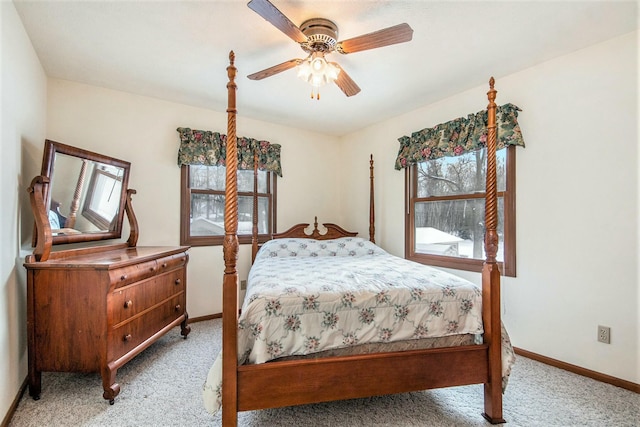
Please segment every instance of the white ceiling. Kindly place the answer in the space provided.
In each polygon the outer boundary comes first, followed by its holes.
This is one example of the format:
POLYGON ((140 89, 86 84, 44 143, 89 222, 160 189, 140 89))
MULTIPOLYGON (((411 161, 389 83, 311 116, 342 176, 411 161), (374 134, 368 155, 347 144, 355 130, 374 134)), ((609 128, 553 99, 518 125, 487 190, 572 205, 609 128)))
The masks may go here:
POLYGON ((260 81, 251 81, 245 76, 290 59, 306 57, 300 46, 246 6, 247 0, 205 1, 43 1, 13 0, 47 76, 104 87, 219 111, 227 110, 226 69, 229 51, 234 49, 238 71, 238 112, 245 117, 336 135, 343 135, 387 118, 404 113, 482 84, 492 75, 497 79, 536 64, 638 29, 638 1, 428 1, 424 0, 392 1, 355 0, 345 1, 270 1, 297 26, 308 18, 321 17, 333 20, 339 26, 339 41, 405 22, 414 29, 411 42, 346 55, 330 54, 363 90, 349 99, 334 84, 321 89, 321 101, 310 99, 310 86, 296 78, 296 70, 289 70, 260 81))

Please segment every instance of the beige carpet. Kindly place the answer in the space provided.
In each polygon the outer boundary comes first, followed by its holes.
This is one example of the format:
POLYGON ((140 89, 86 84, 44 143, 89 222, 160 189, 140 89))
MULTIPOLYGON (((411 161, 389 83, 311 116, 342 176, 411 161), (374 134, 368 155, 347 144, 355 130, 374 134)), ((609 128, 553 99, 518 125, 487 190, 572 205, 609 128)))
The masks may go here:
MULTIPOLYGON (((202 407, 201 388, 209 368, 221 345, 221 320, 192 323, 192 331, 187 340, 181 339, 178 327, 121 369, 116 376, 122 390, 112 407, 103 399, 101 381, 97 374, 43 373, 41 400, 35 401, 25 393, 10 424, 16 426, 221 426, 220 417, 208 414, 202 407)), ((640 426, 640 395, 519 357, 514 368, 504 398, 504 416, 510 426, 640 426)), ((296 426, 485 426, 490 425, 481 416, 483 405, 481 384, 421 392, 243 413, 239 417, 239 426, 296 426)))

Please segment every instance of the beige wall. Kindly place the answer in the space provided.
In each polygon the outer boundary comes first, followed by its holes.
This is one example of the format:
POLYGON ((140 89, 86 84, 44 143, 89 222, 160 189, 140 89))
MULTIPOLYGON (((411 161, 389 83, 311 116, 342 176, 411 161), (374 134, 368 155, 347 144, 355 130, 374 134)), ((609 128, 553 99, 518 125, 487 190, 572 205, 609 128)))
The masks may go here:
MULTIPOLYGON (((133 204, 140 228, 139 245, 179 245, 180 191, 180 169, 176 164, 179 139, 176 127, 188 127, 226 133, 227 114, 67 81, 51 79, 48 86, 47 109, 48 117, 47 138, 129 161, 132 165, 130 187, 137 190, 133 204)), ((271 141, 282 145, 283 178, 278 178, 278 229, 283 230, 298 222, 312 222, 315 214, 324 222, 337 222, 340 206, 335 190, 339 185, 339 175, 330 169, 332 159, 337 155, 339 144, 336 138, 251 120, 239 116, 237 122, 237 134, 271 141)), ((191 318, 221 312, 221 286, 224 266, 221 247, 192 247, 188 271, 188 311, 191 318)), ((237 269, 242 280, 248 275, 250 245, 242 245, 237 269)))
MULTIPOLYGON (((508 76, 495 76, 499 104, 510 102, 523 108, 519 118, 527 147, 517 152, 517 278, 503 278, 503 319, 516 346, 550 357, 640 384, 638 245, 639 240, 638 181, 638 36, 635 32, 508 76), (608 345, 596 342, 597 325, 611 326, 612 343, 608 345)), ((486 108, 488 84, 484 83, 474 89, 344 137, 341 149, 346 182, 359 182, 357 186, 340 186, 345 224, 363 229, 366 222, 365 178, 368 153, 376 157, 377 240, 384 248, 397 255, 403 256, 404 222, 404 173, 393 170, 400 136, 486 108)), ((479 283, 479 274, 456 272, 479 283)))
POLYGON ((2 160, 0 194, 1 205, 0 226, 0 379, 0 421, 3 419, 25 379, 27 370, 26 324, 26 290, 24 269, 22 265, 25 252, 20 250, 20 242, 26 239, 24 231, 33 225, 26 189, 32 177, 39 173, 46 122, 46 77, 13 4, 2 1, 0 5, 2 39, 1 50, 2 75, 1 91, 2 107, 0 156, 2 160))

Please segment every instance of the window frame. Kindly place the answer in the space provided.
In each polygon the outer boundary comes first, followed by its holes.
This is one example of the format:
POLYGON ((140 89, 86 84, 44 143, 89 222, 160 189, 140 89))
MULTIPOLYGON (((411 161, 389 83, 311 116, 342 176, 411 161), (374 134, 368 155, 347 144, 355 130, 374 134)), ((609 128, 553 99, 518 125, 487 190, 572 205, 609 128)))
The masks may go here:
MULTIPOLYGON (((481 272, 484 264, 485 260, 455 257, 451 256, 419 253, 415 252, 415 204, 430 201, 457 200, 462 199, 480 198, 484 199, 486 192, 456 196, 445 196, 421 198, 417 198, 417 165, 412 165, 405 169, 405 258, 423 264, 441 267, 468 271, 481 272)), ((503 198, 504 214, 504 238, 503 242, 504 262, 498 262, 501 273, 506 276, 516 277, 516 147, 511 145, 506 148, 506 187, 504 191, 498 191, 498 198, 503 198)))
MULTIPOLYGON (((225 190, 216 190, 194 189, 190 187, 190 165, 181 165, 181 197, 180 220, 180 244, 192 246, 218 246, 223 244, 224 235, 196 236, 190 236, 191 194, 198 194, 225 195, 225 190)), ((276 232, 275 224, 276 226, 277 174, 270 171, 265 171, 267 175, 266 189, 266 193, 258 193, 259 197, 268 198, 268 208, 270 216, 267 226, 268 229, 266 234, 258 234, 258 243, 260 244, 270 240, 272 235, 276 232)), ((239 244, 252 244, 252 234, 238 234, 238 238, 239 244)), ((253 197, 254 192, 242 192, 238 191, 238 196, 253 197)))

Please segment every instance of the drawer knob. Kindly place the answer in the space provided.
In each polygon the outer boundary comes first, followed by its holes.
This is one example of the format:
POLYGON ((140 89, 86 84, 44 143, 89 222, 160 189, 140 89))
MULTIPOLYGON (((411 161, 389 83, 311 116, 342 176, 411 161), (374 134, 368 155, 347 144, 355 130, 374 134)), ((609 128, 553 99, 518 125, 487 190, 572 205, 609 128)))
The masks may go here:
POLYGON ((175 285, 177 285, 181 284, 181 278, 180 280, 179 278, 175 280, 175 285))
POLYGON ((179 304, 178 303, 175 307, 175 311, 178 312, 181 310, 181 305, 179 304))
POLYGON ((128 335, 123 336, 123 341, 130 341, 132 337, 131 334, 126 334, 128 335))
POLYGON ((167 263, 166 262, 162 264, 162 267, 165 268, 167 267, 167 263))
POLYGON ((132 300, 126 300, 124 304, 124 308, 128 308, 132 306, 132 300))
POLYGON ((150 271, 155 271, 156 267, 155 266, 151 266, 153 267, 150 267, 150 271))
POLYGON ((123 281, 127 279, 127 275, 125 274, 123 274, 120 279, 122 280, 120 281, 123 281))

